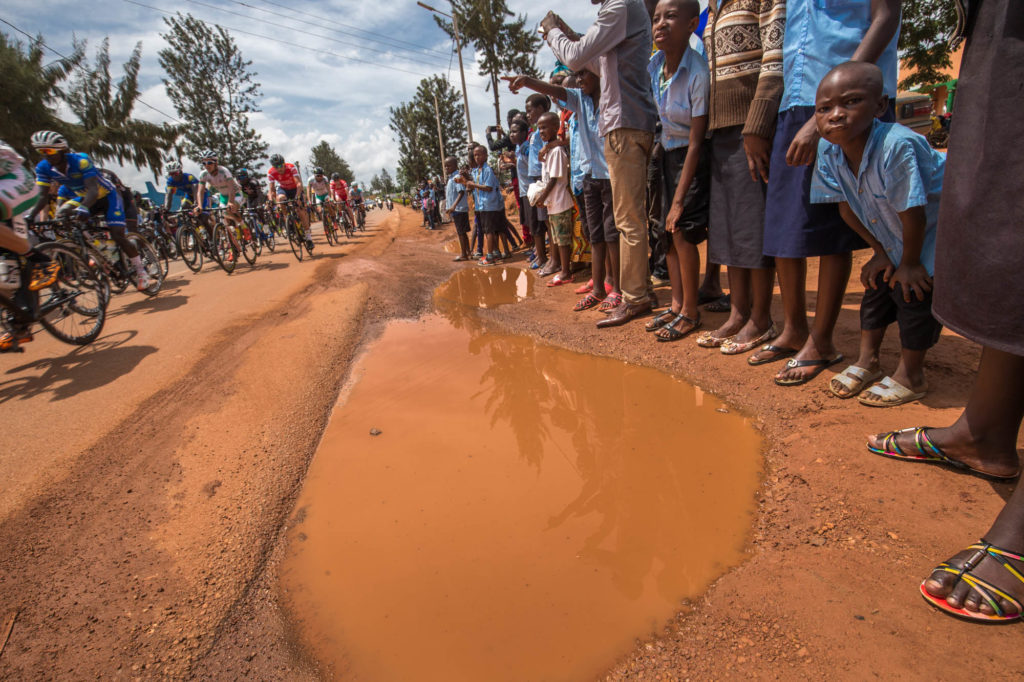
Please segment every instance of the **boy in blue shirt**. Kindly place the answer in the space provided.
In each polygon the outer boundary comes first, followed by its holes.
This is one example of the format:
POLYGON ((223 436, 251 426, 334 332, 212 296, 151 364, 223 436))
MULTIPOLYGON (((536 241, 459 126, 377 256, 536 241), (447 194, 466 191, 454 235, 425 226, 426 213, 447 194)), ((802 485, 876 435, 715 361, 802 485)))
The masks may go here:
POLYGON ((446 206, 453 219, 460 245, 461 254, 453 260, 459 262, 470 260, 470 246, 468 236, 470 228, 468 209, 468 202, 463 182, 458 172, 458 162, 454 156, 448 156, 444 163, 444 170, 448 178, 446 185, 446 206))
POLYGON ((936 228, 945 157, 930 147, 924 137, 899 124, 877 120, 888 109, 888 98, 883 91, 883 73, 875 64, 850 61, 833 68, 820 83, 816 96, 815 121, 821 137, 810 192, 811 203, 838 203, 841 218, 874 249, 874 257, 862 268, 861 279, 866 288, 860 311, 862 333, 859 359, 831 381, 830 389, 838 398, 851 398, 882 375, 878 355, 885 331, 892 322, 898 322, 902 350, 900 363, 895 372, 859 395, 859 401, 868 406, 891 407, 923 398, 927 390, 923 369, 926 351, 938 341, 941 326, 931 313, 936 228))
POLYGON ((480 219, 481 228, 484 236, 484 251, 478 264, 486 266, 495 264, 502 257, 498 247, 498 237, 503 231, 503 221, 504 202, 500 189, 498 178, 487 162, 488 152, 484 146, 478 144, 472 148, 476 167, 472 171, 472 180, 464 180, 466 188, 473 190, 474 208, 480 219))

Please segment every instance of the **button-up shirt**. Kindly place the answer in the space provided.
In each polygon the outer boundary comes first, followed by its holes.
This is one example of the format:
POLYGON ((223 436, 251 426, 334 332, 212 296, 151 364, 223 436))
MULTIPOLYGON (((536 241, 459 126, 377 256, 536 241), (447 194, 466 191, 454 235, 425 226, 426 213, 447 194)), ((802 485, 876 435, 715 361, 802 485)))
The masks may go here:
POLYGON ((468 212, 468 200, 464 185, 454 182, 458 174, 457 172, 450 175, 446 184, 446 207, 449 212, 468 212))
POLYGON ((666 58, 664 53, 660 50, 651 57, 648 69, 662 127, 661 143, 665 151, 688 146, 691 122, 693 117, 704 116, 708 114, 709 70, 704 57, 688 46, 685 50, 675 72, 667 83, 663 79, 663 70, 666 58))
POLYGON ((530 183, 529 176, 529 141, 528 139, 516 147, 516 163, 519 191, 519 196, 526 196, 528 187, 530 183))
POLYGON ((542 164, 539 158, 539 152, 544 148, 545 144, 540 135, 539 130, 534 130, 530 135, 528 139, 529 147, 529 177, 533 179, 541 178, 542 173, 542 164))
POLYGON ((810 190, 810 202, 815 203, 833 203, 846 202, 863 225, 881 244, 892 263, 898 267, 903 257, 903 229, 899 214, 913 207, 924 206, 926 214, 926 229, 920 259, 929 274, 933 275, 938 211, 946 156, 931 148, 923 136, 898 123, 885 123, 875 119, 857 174, 852 171, 842 150, 838 145, 820 139, 815 171, 810 190))
MULTIPOLYGON (((814 106, 817 86, 827 73, 838 64, 850 60, 863 39, 871 23, 871 0, 787 0, 783 58, 784 91, 779 111, 784 111, 796 106, 814 106)), ((898 76, 897 46, 899 35, 898 30, 876 63, 883 72, 885 94, 892 98, 896 96, 898 76)))
POLYGON ((604 153, 604 142, 599 130, 599 111, 595 106, 592 98, 583 94, 581 89, 566 88, 567 99, 563 106, 575 113, 578 120, 579 145, 584 159, 585 167, 585 173, 590 173, 594 179, 609 179, 608 169, 604 153))
POLYGON ((473 183, 490 187, 492 191, 474 190, 474 206, 477 211, 501 211, 505 207, 497 176, 487 163, 480 167, 472 170, 473 183))

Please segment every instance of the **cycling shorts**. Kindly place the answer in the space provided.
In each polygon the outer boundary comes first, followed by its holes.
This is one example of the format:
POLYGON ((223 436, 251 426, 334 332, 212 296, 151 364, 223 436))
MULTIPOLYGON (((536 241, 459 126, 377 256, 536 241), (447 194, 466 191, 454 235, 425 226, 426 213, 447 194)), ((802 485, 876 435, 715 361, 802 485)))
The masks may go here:
POLYGON ((323 204, 328 200, 329 196, 328 194, 314 194, 315 200, 318 205, 323 204))
MULTIPOLYGON (((94 203, 90 210, 91 215, 98 216, 103 216, 108 226, 115 228, 126 228, 126 220, 124 208, 119 192, 110 192, 99 199, 94 203)), ((80 206, 80 196, 64 204, 73 203, 80 206)))
POLYGON ((277 185, 276 192, 279 197, 283 196, 287 199, 292 200, 296 199, 298 194, 298 187, 291 188, 289 189, 277 185))

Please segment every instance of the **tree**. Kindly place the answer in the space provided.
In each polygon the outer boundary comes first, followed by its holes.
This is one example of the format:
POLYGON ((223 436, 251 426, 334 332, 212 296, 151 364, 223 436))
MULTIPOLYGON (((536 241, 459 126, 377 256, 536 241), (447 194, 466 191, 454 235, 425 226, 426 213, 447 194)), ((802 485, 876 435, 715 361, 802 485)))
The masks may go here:
POLYGON ((311 155, 309 161, 311 169, 319 166, 324 169, 325 173, 329 176, 334 173, 338 173, 346 183, 352 183, 354 180, 354 174, 347 163, 326 140, 321 140, 318 145, 311 149, 311 155))
POLYGON ((388 194, 395 192, 396 188, 392 177, 386 168, 382 168, 379 177, 381 185, 382 191, 388 194))
POLYGON ((76 44, 72 54, 52 62, 45 53, 41 36, 29 43, 26 50, 22 43, 10 39, 6 34, 0 33, 0 71, 3 75, 3 85, 0 89, 0 137, 26 158, 31 158, 30 138, 33 132, 42 129, 52 129, 67 135, 72 127, 57 116, 56 110, 63 95, 61 85, 84 58, 84 45, 76 44))
POLYGON ((421 81, 412 100, 390 108, 390 127, 395 134, 399 149, 399 175, 410 184, 417 184, 421 179, 444 174, 440 163, 435 110, 435 94, 441 126, 442 136, 446 154, 461 156, 466 148, 467 138, 461 94, 454 89, 446 79, 436 75, 421 81))
POLYGON ((138 169, 148 167, 156 174, 161 174, 166 152, 173 147, 181 131, 176 126, 153 123, 132 118, 131 114, 139 95, 138 78, 141 54, 141 43, 137 44, 124 68, 124 75, 115 87, 110 72, 109 39, 105 38, 97 51, 95 66, 79 66, 65 100, 80 122, 69 134, 74 148, 88 153, 96 160, 116 160, 119 164, 130 163, 138 169))
POLYGON ((260 86, 250 68, 252 62, 244 59, 230 34, 220 26, 213 27, 190 15, 178 15, 163 18, 170 31, 161 35, 169 46, 159 51, 159 61, 168 76, 163 81, 179 115, 186 123, 182 148, 187 156, 198 159, 207 148, 218 153, 222 164, 232 169, 243 167, 259 169, 269 147, 249 124, 248 114, 258 112, 257 101, 261 95, 260 86))
POLYGON ((946 81, 948 77, 942 71, 952 66, 948 37, 956 27, 957 17, 954 0, 904 0, 902 6, 901 31, 899 41, 900 56, 905 66, 913 71, 899 83, 899 90, 908 90, 916 86, 926 86, 946 81))
MULTIPOLYGON (((526 16, 513 14, 508 8, 506 0, 451 0, 453 12, 458 21, 460 36, 463 40, 473 45, 478 56, 484 57, 478 62, 478 72, 490 78, 488 88, 493 93, 497 126, 504 122, 499 99, 499 76, 515 74, 539 75, 534 56, 542 41, 536 33, 525 28, 526 16)), ((454 38, 454 33, 451 23, 435 15, 434 19, 441 28, 454 38)))

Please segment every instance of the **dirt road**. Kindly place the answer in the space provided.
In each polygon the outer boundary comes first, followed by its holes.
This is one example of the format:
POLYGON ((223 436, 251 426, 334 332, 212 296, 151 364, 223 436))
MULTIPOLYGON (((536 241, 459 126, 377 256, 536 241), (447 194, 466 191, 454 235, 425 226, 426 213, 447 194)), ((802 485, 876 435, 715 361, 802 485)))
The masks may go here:
MULTIPOLYGON (((0 456, 0 638, 10 613, 18 616, 0 660, 0 679, 187 678, 303 679, 317 677, 317 665, 302 655, 276 601, 276 569, 296 495, 351 360, 391 317, 416 317, 428 308, 431 292, 454 268, 441 242, 450 235, 420 230, 418 214, 398 207, 392 214, 374 213, 366 237, 301 264, 281 251, 250 272, 187 274, 175 263, 167 290, 153 301, 130 295, 118 297, 101 341, 76 351, 40 335, 24 355, 0 356, 0 402, 8 431, 0 456)), ((832 399, 821 382, 789 390, 771 385, 772 366, 757 369, 686 342, 655 345, 638 324, 601 333, 592 326, 597 313, 571 314, 572 291, 539 287, 530 301, 480 312, 491 323, 562 346, 643 364, 685 377, 759 420, 766 442, 765 480, 759 495, 760 514, 751 534, 748 560, 658 633, 640 633, 636 650, 607 673, 610 680, 717 679, 735 677, 860 679, 874 674, 915 679, 1024 675, 1019 629, 970 626, 936 614, 916 595, 917 585, 933 565, 983 532, 1011 489, 934 468, 884 460, 866 453, 863 436, 871 431, 951 420, 966 397, 978 355, 976 347, 948 334, 931 356, 931 392, 922 405, 879 411, 832 399)), ((851 285, 837 340, 846 354, 856 351, 858 287, 851 285)), ((897 342, 889 339, 883 362, 893 368, 897 342)))

